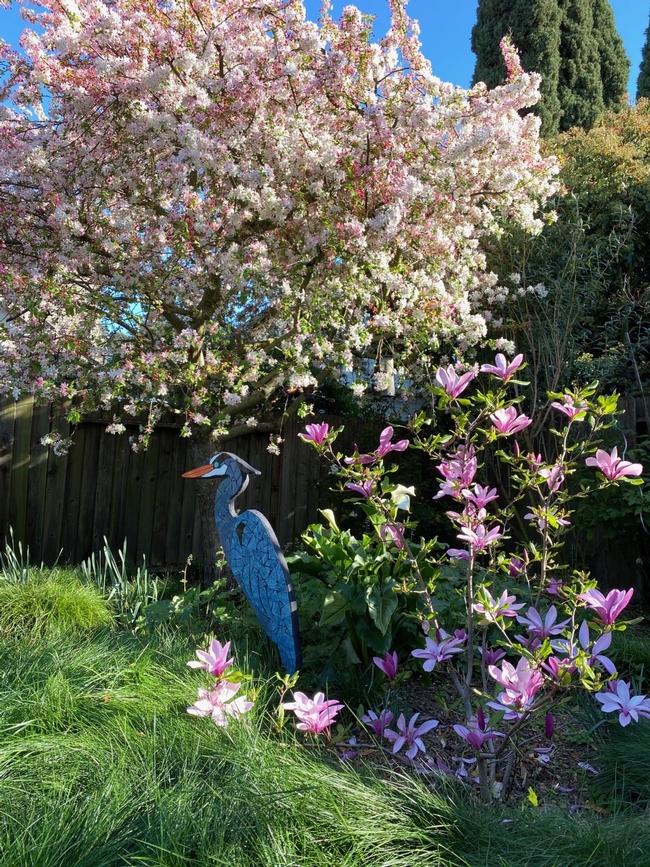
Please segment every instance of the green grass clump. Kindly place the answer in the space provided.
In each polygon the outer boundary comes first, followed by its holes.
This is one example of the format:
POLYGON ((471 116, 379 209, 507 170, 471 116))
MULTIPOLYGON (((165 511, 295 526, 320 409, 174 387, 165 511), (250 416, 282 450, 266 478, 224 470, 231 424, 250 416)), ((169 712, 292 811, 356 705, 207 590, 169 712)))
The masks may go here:
POLYGON ((0 581, 0 634, 9 635, 27 631, 41 633, 52 631, 74 632, 91 630, 112 625, 114 621, 110 605, 96 587, 81 582, 72 570, 56 570, 31 571, 27 580, 19 582, 0 581))
POLYGON ((615 720, 611 720, 603 732, 603 736, 597 745, 597 753, 594 760, 600 771, 599 775, 590 779, 590 792, 592 799, 612 812, 627 811, 650 810, 650 720, 641 719, 638 723, 631 723, 626 727, 620 726, 615 720))

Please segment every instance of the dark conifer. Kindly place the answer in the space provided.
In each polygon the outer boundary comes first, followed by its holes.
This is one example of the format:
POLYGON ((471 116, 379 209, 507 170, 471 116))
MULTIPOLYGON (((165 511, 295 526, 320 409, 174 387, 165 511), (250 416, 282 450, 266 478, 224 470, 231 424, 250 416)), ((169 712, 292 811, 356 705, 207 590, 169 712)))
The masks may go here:
POLYGON ((505 77, 505 68, 499 50, 499 42, 508 32, 519 49, 524 69, 542 73, 542 101, 535 110, 542 119, 542 135, 551 136, 574 126, 590 127, 598 115, 608 108, 618 108, 627 89, 629 62, 617 31, 609 0, 479 0, 477 22, 472 31, 472 48, 477 56, 473 82, 484 81, 490 88, 502 83, 505 77))
POLYGON ((640 70, 637 82, 636 99, 645 98, 650 98, 650 23, 646 31, 646 38, 642 52, 642 58, 640 66, 640 70))

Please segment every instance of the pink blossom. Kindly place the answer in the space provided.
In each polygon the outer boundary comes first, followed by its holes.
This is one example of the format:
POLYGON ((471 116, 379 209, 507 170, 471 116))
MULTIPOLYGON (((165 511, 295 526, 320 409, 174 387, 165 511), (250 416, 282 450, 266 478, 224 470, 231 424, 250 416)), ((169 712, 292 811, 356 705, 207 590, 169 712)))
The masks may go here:
POLYGON ((361 721, 366 724, 367 728, 371 731, 378 737, 383 737, 385 728, 393 721, 393 714, 389 709, 384 709, 378 716, 374 711, 370 710, 364 715, 362 716, 361 721))
POLYGON ((413 759, 417 754, 418 750, 426 753, 426 748, 421 738, 425 734, 430 731, 438 725, 438 720, 431 719, 416 727, 416 723, 419 713, 415 713, 411 718, 407 726, 404 714, 400 714, 397 721, 398 733, 390 729, 385 729, 384 734, 387 739, 394 741, 393 752, 394 754, 398 752, 405 746, 407 746, 406 754, 408 758, 413 759))
POLYGON ((515 617, 518 610, 524 607, 524 603, 511 604, 516 600, 516 595, 508 595, 508 591, 504 590, 498 600, 495 600, 487 588, 482 588, 480 592, 480 598, 484 601, 473 604, 474 611, 482 615, 482 619, 488 622, 494 622, 500 617, 515 617))
MULTIPOLYGON (((506 657, 505 651, 499 648, 485 648, 479 647, 478 649, 486 665, 495 665, 506 657)), ((514 610, 510 616, 514 615, 514 610)))
POLYGON ((285 702, 282 707, 287 710, 293 711, 299 721, 296 725, 297 729, 318 735, 324 731, 328 731, 331 724, 335 719, 338 713, 344 706, 335 700, 325 700, 324 692, 315 693, 314 699, 310 699, 306 694, 298 691, 293 693, 294 702, 285 702))
POLYGON ((520 557, 512 556, 508 562, 507 567, 509 573, 511 577, 518 577, 526 568, 526 563, 520 557))
POLYGON ((461 493, 464 498, 479 509, 483 509, 491 501, 498 499, 498 494, 495 488, 488 489, 488 487, 475 484, 473 492, 469 489, 463 489, 461 493))
POLYGON ((551 492, 557 492, 564 482, 565 478, 563 471, 563 467, 557 464, 550 468, 544 468, 538 471, 538 475, 545 479, 551 492))
POLYGON ((606 598, 598 589, 590 589, 578 595, 578 598, 586 602, 587 606, 593 609, 605 625, 612 625, 623 610, 629 603, 633 594, 633 587, 625 591, 615 589, 609 592, 606 598))
POLYGON ((400 523, 390 522, 386 522, 379 527, 379 533, 381 538, 384 543, 393 542, 397 548, 402 549, 405 547, 404 526, 400 523))
POLYGON ((588 407, 587 402, 583 400, 576 404, 573 396, 566 393, 563 397, 564 403, 555 402, 551 403, 551 406, 566 415, 571 420, 576 419, 580 420, 584 419, 588 407))
POLYGON ((384 673, 389 680, 393 681, 396 676, 398 665, 398 656, 397 652, 389 653, 388 651, 385 655, 384 660, 376 656, 373 659, 374 664, 384 673))
POLYGON ((495 365, 483 364, 480 369, 481 372, 490 373, 498 377, 504 382, 509 381, 512 376, 521 366, 523 362, 523 354, 519 354, 508 364, 506 357, 501 353, 497 353, 495 360, 495 365))
POLYGON ((610 647, 612 639, 612 632, 606 632, 599 636, 599 637, 590 649, 589 623, 585 620, 581 624, 579 632, 579 639, 582 649, 590 652, 588 663, 591 668, 597 662, 601 664, 610 675, 616 675, 616 667, 613 661, 602 653, 610 647))
POLYGON ((373 484, 373 480, 367 480, 360 483, 360 484, 349 482, 345 484, 345 488, 349 489, 361 495, 367 499, 372 495, 373 484))
POLYGON ((643 471, 643 466, 638 463, 634 463, 623 460, 618 457, 617 447, 614 447, 610 455, 602 449, 597 450, 595 457, 590 457, 585 460, 586 465, 598 468, 605 476, 610 481, 615 481, 626 476, 639 476, 643 471))
POLYGON ((457 535, 458 539, 465 541, 472 545, 477 552, 483 551, 488 546, 495 543, 503 535, 500 526, 496 526, 488 530, 483 524, 479 524, 473 529, 466 527, 457 535))
POLYGON ((194 660, 187 662, 187 666, 198 669, 204 669, 216 678, 220 678, 223 674, 234 662, 234 658, 228 658, 231 642, 229 641, 223 645, 216 639, 212 639, 208 652, 199 649, 195 652, 200 661, 194 660))
POLYGON ((500 409, 489 416, 495 427, 501 434, 508 435, 516 433, 526 428, 532 423, 532 419, 523 414, 518 415, 516 406, 509 407, 500 409))
POLYGON ((448 548, 446 553, 449 558, 453 560, 460 560, 469 561, 470 557, 468 550, 462 549, 448 548))
POLYGON ((381 433, 378 447, 373 454, 358 454, 358 449, 354 457, 349 457, 344 459, 344 463, 348 465, 352 465, 356 464, 367 465, 371 464, 384 457, 391 452, 396 451, 402 452, 406 450, 410 444, 408 440, 404 439, 394 443, 391 442, 394 432, 392 427, 388 425, 381 433))
POLYGON ((621 726, 627 726, 631 720, 638 721, 640 711, 644 711, 643 716, 650 712, 650 704, 645 695, 631 696, 630 686, 627 682, 618 680, 615 693, 609 690, 601 691, 595 695, 596 700, 602 703, 602 712, 618 712, 621 726))
POLYGON ((379 458, 383 458, 389 453, 395 451, 404 452, 409 446, 409 442, 406 438, 395 443, 391 442, 394 432, 392 427, 388 426, 381 432, 379 445, 375 453, 379 458))
POLYGON ((439 367, 436 374, 436 379, 440 385, 450 397, 457 398, 467 387, 471 381, 475 378, 476 374, 474 370, 470 370, 459 377, 451 364, 447 368, 439 367))
POLYGON ((557 609, 553 604, 548 610, 543 618, 536 608, 532 607, 529 608, 526 616, 517 615, 517 621, 526 627, 530 635, 534 636, 542 641, 551 636, 561 634, 562 630, 571 622, 570 619, 557 623, 557 609))
POLYGON ((311 442, 319 446, 323 444, 329 432, 329 424, 325 422, 321 423, 318 423, 306 425, 305 430, 297 435, 306 442, 311 442))
POLYGON ((497 697, 497 702, 508 707, 514 707, 518 712, 529 708, 536 693, 543 685, 543 678, 540 672, 532 666, 526 658, 521 657, 516 668, 510 663, 504 660, 500 671, 496 666, 488 666, 489 675, 505 688, 497 697))
POLYGON ((187 708, 187 714, 202 717, 211 716, 216 726, 227 727, 228 723, 228 716, 238 718, 244 713, 248 712, 253 706, 253 702, 247 701, 247 696, 241 696, 236 699, 232 700, 242 685, 223 680, 216 684, 214 690, 198 689, 198 699, 195 704, 187 708))
POLYGON ((423 670, 429 672, 433 670, 436 664, 452 659, 455 654, 461 653, 464 649, 466 638, 450 637, 442 628, 436 629, 435 639, 427 635, 425 642, 425 648, 413 650, 410 654, 417 658, 424 659, 423 670))
POLYGON ((506 736, 489 728, 489 720, 483 719, 482 726, 478 717, 471 717, 468 721, 468 726, 453 724, 454 731, 470 745, 475 750, 480 752, 487 741, 506 736))
POLYGON ((459 446, 455 453, 448 455, 448 459, 441 462, 437 469, 445 480, 441 485, 440 491, 433 499, 448 495, 458 499, 462 494, 462 490, 466 488, 472 483, 478 467, 478 463, 474 447, 471 443, 468 447, 459 446))

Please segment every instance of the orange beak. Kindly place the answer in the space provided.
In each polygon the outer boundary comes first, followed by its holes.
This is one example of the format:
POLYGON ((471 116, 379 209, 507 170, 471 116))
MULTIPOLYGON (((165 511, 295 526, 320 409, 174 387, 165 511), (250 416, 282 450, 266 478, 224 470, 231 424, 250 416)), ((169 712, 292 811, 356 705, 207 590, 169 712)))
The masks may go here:
POLYGON ((212 464, 208 464, 188 471, 181 475, 185 478, 197 478, 201 477, 205 475, 213 470, 212 464))

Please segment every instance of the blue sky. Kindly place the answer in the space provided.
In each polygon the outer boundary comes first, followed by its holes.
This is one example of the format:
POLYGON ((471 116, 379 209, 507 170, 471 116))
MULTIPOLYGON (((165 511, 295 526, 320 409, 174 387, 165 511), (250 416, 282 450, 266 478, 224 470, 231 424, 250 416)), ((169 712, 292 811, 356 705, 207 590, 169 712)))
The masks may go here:
MULTIPOLYGON (((432 62, 434 73, 441 78, 462 86, 469 86, 474 66, 474 56, 470 48, 470 33, 476 17, 477 0, 410 0, 408 9, 410 16, 419 20, 424 53, 432 62)), ((629 92, 634 97, 641 53, 650 12, 650 0, 610 0, 616 19, 618 29, 632 63, 629 92)), ((9 43, 16 44, 24 26, 16 7, 8 10, 0 9, 0 36, 9 43)), ((356 4, 362 11, 376 15, 375 32, 378 37, 386 31, 388 22, 388 5, 386 0, 359 0, 356 4)), ((314 20, 318 18, 320 0, 305 0, 308 16, 314 20)), ((334 0, 333 5, 335 17, 339 15, 346 2, 334 0)))

